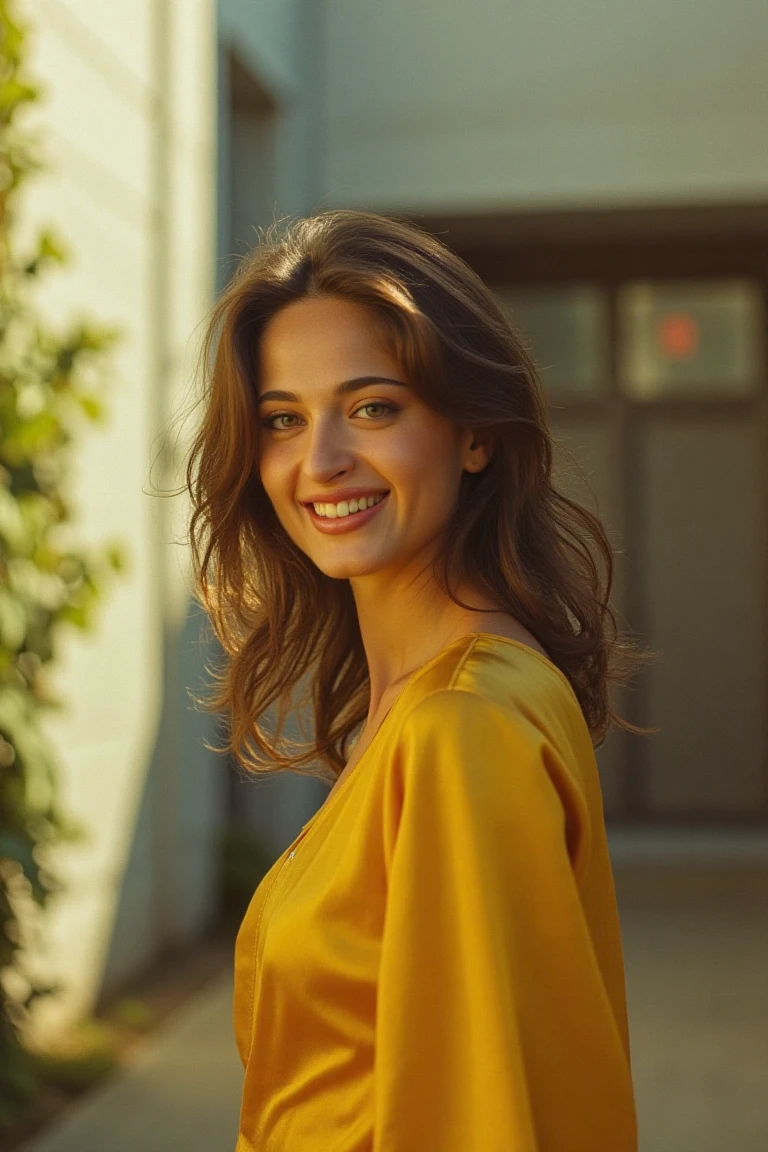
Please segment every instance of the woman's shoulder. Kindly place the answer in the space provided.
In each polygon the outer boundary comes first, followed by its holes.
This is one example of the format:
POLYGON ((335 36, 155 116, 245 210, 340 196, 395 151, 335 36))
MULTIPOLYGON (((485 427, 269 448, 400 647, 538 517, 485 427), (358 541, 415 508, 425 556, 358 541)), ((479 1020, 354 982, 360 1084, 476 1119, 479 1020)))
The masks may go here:
POLYGON ((527 761, 535 775, 537 763, 556 783, 559 791, 588 797, 596 790, 597 770, 592 740, 580 706, 567 677, 544 655, 511 638, 478 632, 448 646, 412 680, 402 698, 399 720, 393 727, 392 736, 412 749, 415 765, 434 761, 436 756, 426 754, 432 749, 440 760, 482 759, 491 771, 495 761, 503 771, 510 760, 520 765, 527 761))
POLYGON ((573 688, 564 674, 542 651, 511 637, 485 632, 467 634, 445 648, 413 677, 403 694, 404 711, 419 710, 420 715, 427 716, 426 702, 432 698, 432 709, 472 707, 467 698, 501 708, 547 725, 560 724, 586 728, 585 720, 573 688))

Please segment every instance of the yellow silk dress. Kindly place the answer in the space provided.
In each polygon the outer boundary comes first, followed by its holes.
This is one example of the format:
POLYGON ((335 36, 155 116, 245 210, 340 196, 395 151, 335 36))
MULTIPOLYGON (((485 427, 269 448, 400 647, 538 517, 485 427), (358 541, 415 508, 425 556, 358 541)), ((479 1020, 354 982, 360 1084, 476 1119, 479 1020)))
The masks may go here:
POLYGON ((234 1025, 245 1073, 237 1152, 637 1152, 637 1138, 621 937, 596 761, 587 725, 568 680, 550 661, 516 640, 475 632, 447 646, 409 678, 356 765, 263 878, 242 921, 235 948, 234 1025))

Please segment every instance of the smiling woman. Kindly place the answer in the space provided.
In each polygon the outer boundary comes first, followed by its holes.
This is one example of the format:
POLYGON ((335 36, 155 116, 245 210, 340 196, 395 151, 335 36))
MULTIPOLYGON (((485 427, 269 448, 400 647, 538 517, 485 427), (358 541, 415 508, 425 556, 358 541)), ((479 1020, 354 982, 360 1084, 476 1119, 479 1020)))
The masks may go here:
POLYGON ((326 576, 349 580, 368 663, 370 680, 369 725, 384 696, 411 666, 424 662, 430 637, 458 624, 457 604, 447 598, 437 606, 420 597, 418 623, 413 620, 415 601, 405 588, 417 580, 456 504, 463 471, 480 465, 478 450, 468 448, 477 436, 433 410, 408 383, 408 373, 388 346, 386 330, 374 311, 354 300, 336 296, 314 295, 291 302, 267 321, 260 339, 256 401, 260 410, 259 467, 260 481, 287 534, 326 576), (350 500, 372 495, 372 507, 350 509, 350 500), (294 397, 293 410, 271 409, 276 400, 294 397), (290 390, 301 380, 301 396, 290 390), (300 507, 315 506, 302 515, 300 507))
POLYGON ((240 929, 236 949, 235 1026, 245 1072, 238 1152, 327 1152, 536 1148, 541 1152, 636 1152, 636 1135, 621 943, 594 750, 612 724, 634 729, 611 709, 608 682, 627 680, 642 655, 618 629, 609 605, 613 556, 600 520, 555 488, 545 404, 535 367, 490 291, 449 249, 405 221, 340 210, 277 227, 245 262, 213 311, 206 348, 205 412, 186 473, 193 506, 190 531, 198 590, 228 657, 204 706, 229 715, 229 750, 253 773, 290 768, 334 783, 327 801, 261 882, 240 929), (315 738, 304 748, 280 739, 294 690, 309 672, 315 738), (280 704, 277 735, 270 739, 259 720, 274 700, 280 704), (350 756, 347 743, 365 722, 350 756))
POLYGON ((343 769, 349 741, 364 719, 370 727, 388 693, 432 653, 435 642, 487 621, 544 653, 567 676, 597 745, 613 724, 636 731, 611 708, 608 683, 628 681, 645 655, 629 637, 620 633, 609 604, 614 560, 600 520, 554 487, 551 474, 553 447, 537 370, 493 295, 467 265, 437 240, 403 220, 339 210, 278 227, 245 259, 212 314, 203 360, 206 367, 205 414, 188 462, 187 481, 192 501, 190 533, 198 590, 229 659, 203 707, 231 714, 229 750, 251 772, 288 768, 333 781, 343 769), (258 720, 276 699, 284 703, 308 671, 314 671, 315 739, 306 747, 270 739, 258 720), (381 514, 352 532, 313 515, 304 503, 336 504, 357 494, 390 491, 381 514))

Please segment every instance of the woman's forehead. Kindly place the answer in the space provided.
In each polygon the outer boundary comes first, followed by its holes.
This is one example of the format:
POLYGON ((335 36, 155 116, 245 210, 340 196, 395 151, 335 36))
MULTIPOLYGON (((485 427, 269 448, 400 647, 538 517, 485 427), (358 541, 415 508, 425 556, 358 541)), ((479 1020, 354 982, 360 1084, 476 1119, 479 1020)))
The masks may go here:
POLYGON ((262 380, 298 375, 322 376, 329 372, 339 379, 357 375, 368 375, 376 371, 402 377, 398 363, 389 348, 380 324, 370 310, 352 301, 320 298, 307 298, 290 304, 272 317, 263 330, 259 350, 260 372, 262 380))

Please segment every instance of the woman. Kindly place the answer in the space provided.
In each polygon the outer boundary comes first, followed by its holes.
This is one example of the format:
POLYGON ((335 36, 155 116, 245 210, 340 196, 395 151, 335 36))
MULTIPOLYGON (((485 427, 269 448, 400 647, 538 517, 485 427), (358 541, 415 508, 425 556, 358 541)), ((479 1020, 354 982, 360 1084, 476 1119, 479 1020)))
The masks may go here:
POLYGON ((245 1072, 237 1152, 634 1152, 636 1135, 621 942, 594 750, 612 723, 631 729, 609 706, 608 680, 626 678, 640 655, 617 631, 609 608, 612 554, 599 520, 553 488, 545 403, 534 367, 489 290, 465 264, 435 239, 403 221, 364 213, 336 210, 275 229, 245 262, 214 310, 205 349, 209 373, 204 415, 186 475, 193 502, 191 535, 199 591, 229 659, 206 706, 231 717, 229 750, 251 772, 290 768, 331 781, 329 797, 263 879, 243 920, 236 944, 235 1030, 245 1072), (281 751, 258 722, 268 705, 279 702, 278 735, 297 684, 308 674, 316 738, 281 751), (603 581, 589 544, 608 568, 603 581))

